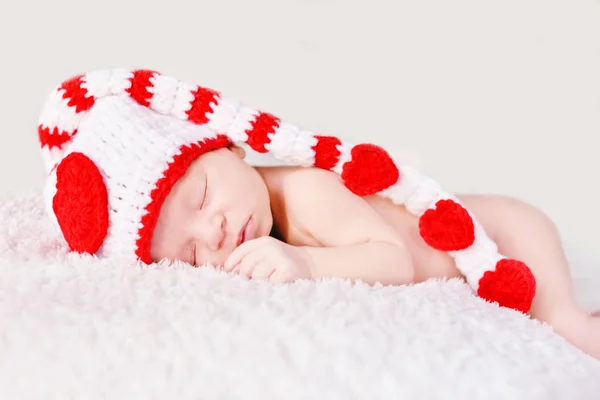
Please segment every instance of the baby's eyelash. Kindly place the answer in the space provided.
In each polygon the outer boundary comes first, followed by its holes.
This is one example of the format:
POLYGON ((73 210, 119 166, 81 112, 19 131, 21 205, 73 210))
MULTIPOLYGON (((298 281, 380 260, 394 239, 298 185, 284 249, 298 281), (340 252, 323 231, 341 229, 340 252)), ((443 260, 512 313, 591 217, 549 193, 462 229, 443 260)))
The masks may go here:
POLYGON ((191 263, 189 264, 196 266, 196 247, 195 243, 192 247, 191 263))
POLYGON ((207 178, 205 178, 205 182, 204 193, 202 201, 200 207, 201 209, 204 205, 204 203, 206 199, 207 195, 207 178))

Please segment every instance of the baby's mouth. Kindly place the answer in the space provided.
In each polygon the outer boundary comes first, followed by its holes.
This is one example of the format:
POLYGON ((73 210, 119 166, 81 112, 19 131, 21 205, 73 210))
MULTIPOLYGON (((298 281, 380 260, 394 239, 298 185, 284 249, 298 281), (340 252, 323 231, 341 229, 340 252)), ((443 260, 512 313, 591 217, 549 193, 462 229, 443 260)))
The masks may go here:
POLYGON ((238 239, 236 245, 236 247, 241 245, 241 244, 245 242, 246 238, 246 229, 249 223, 250 219, 249 217, 248 219, 244 224, 240 230, 239 234, 238 235, 238 239))

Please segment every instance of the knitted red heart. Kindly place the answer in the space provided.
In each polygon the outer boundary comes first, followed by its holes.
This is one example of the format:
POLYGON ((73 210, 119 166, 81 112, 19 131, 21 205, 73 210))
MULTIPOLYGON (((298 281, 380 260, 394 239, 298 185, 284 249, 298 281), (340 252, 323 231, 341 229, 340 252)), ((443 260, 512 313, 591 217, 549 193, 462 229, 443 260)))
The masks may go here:
POLYGON ((99 171, 93 161, 83 154, 75 152, 70 154, 61 161, 57 168, 57 191, 53 199, 53 209, 64 237, 72 250, 77 252, 94 254, 98 249, 106 236, 108 228, 108 199, 106 187, 99 171))
POLYGON ((429 209, 420 217, 419 224, 420 233, 425 242, 435 249, 443 251, 452 251, 461 250, 469 247, 475 241, 474 226, 473 221, 467 210, 453 200, 445 199, 437 202, 435 208, 429 209))
POLYGON ((341 176, 347 188, 357 195, 364 196, 375 194, 389 187, 397 182, 399 178, 399 171, 392 159, 385 150, 375 145, 369 144, 360 144, 353 147, 351 154, 351 160, 344 164, 341 176))
POLYGON ((497 262, 495 271, 487 271, 479 281, 478 296, 491 302, 496 302, 501 306, 511 308, 526 313, 530 310, 531 306, 536 290, 536 281, 534 276, 528 266, 524 263, 520 261, 511 259, 502 259, 497 262))

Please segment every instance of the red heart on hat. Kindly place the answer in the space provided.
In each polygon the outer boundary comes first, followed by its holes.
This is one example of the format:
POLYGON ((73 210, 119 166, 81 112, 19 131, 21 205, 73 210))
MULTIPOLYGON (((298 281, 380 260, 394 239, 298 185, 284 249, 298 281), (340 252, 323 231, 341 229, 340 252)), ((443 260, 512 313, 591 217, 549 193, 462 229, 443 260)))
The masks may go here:
POLYGON ((53 209, 64 237, 73 252, 95 254, 106 236, 108 228, 108 202, 107 191, 102 176, 94 162, 82 153, 74 152, 65 157, 57 167, 57 176, 56 193, 53 199, 53 209))
POLYGON ((514 309, 525 313, 529 311, 536 291, 536 281, 534 276, 528 266, 524 263, 520 261, 512 259, 502 259, 497 262, 495 271, 487 271, 479 281, 478 296, 484 299, 492 302, 496 302, 501 306, 514 309))
POLYGON ((380 147, 370 144, 361 144, 354 147, 351 152, 351 160, 344 164, 341 176, 347 188, 359 196, 365 196, 374 194, 389 187, 397 182, 399 178, 399 170, 387 152, 380 147))
POLYGON ((419 224, 420 233, 425 242, 435 249, 443 251, 452 251, 461 250, 469 247, 475 241, 474 226, 473 221, 467 210, 453 200, 446 199, 438 201, 433 209, 429 209, 420 217, 419 224))

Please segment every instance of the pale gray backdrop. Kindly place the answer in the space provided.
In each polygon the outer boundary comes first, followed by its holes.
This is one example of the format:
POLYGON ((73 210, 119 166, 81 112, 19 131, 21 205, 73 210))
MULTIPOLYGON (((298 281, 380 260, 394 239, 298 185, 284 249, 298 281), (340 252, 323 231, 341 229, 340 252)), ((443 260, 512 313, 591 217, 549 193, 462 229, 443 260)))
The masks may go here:
MULTIPOLYGON (((36 137, 37 114, 47 93, 60 81, 76 73, 110 67, 144 67, 208 86, 305 127, 355 141, 371 141, 403 153, 454 192, 491 192, 515 196, 539 206, 554 219, 565 237, 600 260, 599 236, 600 210, 598 139, 600 132, 600 3, 595 0, 475 0, 383 1, 318 0, 120 1, 36 1, 0 2, 0 193, 20 191, 39 186, 44 175, 36 137)), ((266 161, 251 155, 250 161, 266 161)))

